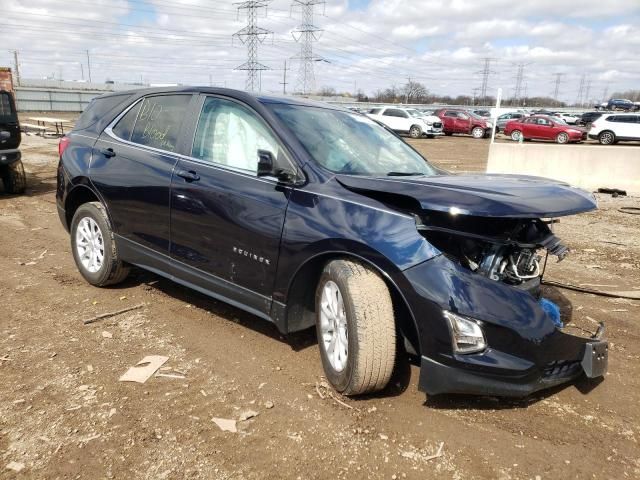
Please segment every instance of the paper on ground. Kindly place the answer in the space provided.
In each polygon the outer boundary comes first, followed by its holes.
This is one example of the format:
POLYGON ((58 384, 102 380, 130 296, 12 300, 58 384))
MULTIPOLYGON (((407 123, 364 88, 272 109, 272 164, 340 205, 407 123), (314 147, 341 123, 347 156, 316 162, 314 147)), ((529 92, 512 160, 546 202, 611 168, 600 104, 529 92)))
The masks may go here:
POLYGON ((136 366, 130 368, 125 374, 120 377, 119 381, 128 381, 140 383, 145 383, 164 363, 168 361, 168 357, 155 355, 154 355, 144 357, 136 366))

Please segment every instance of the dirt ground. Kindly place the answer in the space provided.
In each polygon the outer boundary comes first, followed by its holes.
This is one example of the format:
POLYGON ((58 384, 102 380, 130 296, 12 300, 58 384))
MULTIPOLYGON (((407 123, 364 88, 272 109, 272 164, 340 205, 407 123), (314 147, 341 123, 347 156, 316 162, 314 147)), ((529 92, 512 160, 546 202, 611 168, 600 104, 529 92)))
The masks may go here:
MULTIPOLYGON (((427 397, 417 391, 418 368, 399 373, 385 393, 358 399, 331 397, 325 388, 314 333, 307 331, 285 339, 267 322, 138 269, 123 285, 101 290, 86 284, 73 265, 68 236, 57 219, 55 203, 56 140, 27 135, 22 146, 30 187, 23 197, 0 196, 0 478, 261 479, 587 479, 640 478, 640 301, 608 298, 568 291, 561 292, 572 305, 572 324, 594 327, 596 321, 605 320, 610 344, 609 375, 598 385, 583 380, 520 401, 462 396, 427 397), (142 384, 118 382, 119 377, 148 354, 170 357, 161 373, 142 384), (211 418, 239 419, 249 411, 258 415, 238 423, 238 433, 221 431, 211 418), (141 304, 143 308, 84 326, 83 319, 141 304)), ((563 263, 549 265, 547 278, 610 291, 640 291, 640 217, 619 212, 619 206, 640 206, 640 199, 600 196, 598 212, 562 219, 556 231, 574 251, 563 263)), ((486 161, 488 142, 458 137, 413 142, 435 163, 455 171, 480 171, 486 161)))

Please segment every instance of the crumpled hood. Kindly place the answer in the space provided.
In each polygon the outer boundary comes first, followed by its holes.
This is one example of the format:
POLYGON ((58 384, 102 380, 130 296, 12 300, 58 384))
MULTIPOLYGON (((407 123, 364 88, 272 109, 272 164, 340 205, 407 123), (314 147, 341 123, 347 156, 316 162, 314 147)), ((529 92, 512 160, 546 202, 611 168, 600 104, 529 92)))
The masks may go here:
POLYGON ((377 193, 381 194, 381 202, 390 195, 408 197, 419 203, 422 209, 439 211, 465 215, 492 217, 535 218, 550 218, 570 215, 590 211, 598 208, 595 199, 590 193, 561 182, 540 177, 496 174, 475 174, 473 175, 452 175, 409 177, 371 177, 344 175, 337 175, 336 180, 346 188, 375 198, 377 193))

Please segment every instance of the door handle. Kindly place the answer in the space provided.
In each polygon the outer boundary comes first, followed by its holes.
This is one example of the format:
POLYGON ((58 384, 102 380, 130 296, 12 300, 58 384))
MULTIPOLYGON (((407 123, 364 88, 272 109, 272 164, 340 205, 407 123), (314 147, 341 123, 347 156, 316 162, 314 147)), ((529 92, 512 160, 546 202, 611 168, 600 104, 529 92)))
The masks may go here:
POLYGON ((194 171, 191 171, 181 170, 176 173, 176 175, 184 179, 188 182, 191 182, 200 180, 200 176, 194 171))
POLYGON ((112 158, 112 157, 116 156, 116 154, 112 148, 109 148, 105 149, 101 149, 100 152, 103 155, 108 158, 112 158))

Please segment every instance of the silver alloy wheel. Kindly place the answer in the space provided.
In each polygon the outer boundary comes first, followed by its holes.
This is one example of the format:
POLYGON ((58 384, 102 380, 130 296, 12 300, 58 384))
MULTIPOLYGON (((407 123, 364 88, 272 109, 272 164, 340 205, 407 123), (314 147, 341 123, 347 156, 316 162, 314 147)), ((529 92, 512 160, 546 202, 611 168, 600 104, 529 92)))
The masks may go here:
POLYGON ((600 143, 605 145, 609 145, 613 143, 614 141, 614 137, 612 133, 610 132, 604 132, 600 134, 600 143))
POLYGON ((521 137, 521 132, 517 130, 516 130, 511 133, 511 139, 514 141, 519 141, 521 137))
POLYGON ((557 135, 557 142, 560 144, 564 144, 568 143, 569 139, 569 135, 563 132, 557 135))
POLYGON ((101 269, 104 259, 104 242, 103 235, 98 225, 94 219, 90 217, 84 217, 78 223, 76 231, 76 248, 79 259, 85 269, 91 273, 96 273, 101 269))
POLYGON ((415 126, 410 129, 410 136, 415 139, 420 137, 422 133, 421 129, 419 127, 415 126))
POLYGON ((485 131, 484 129, 480 127, 477 127, 472 130, 472 136, 477 139, 483 138, 485 135, 485 131))
POLYGON ((348 338, 346 312, 342 295, 338 286, 334 281, 327 281, 323 288, 320 303, 320 328, 322 337, 320 340, 321 344, 332 367, 336 372, 340 373, 346 368, 348 353, 348 338))

